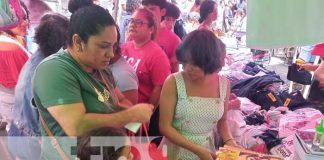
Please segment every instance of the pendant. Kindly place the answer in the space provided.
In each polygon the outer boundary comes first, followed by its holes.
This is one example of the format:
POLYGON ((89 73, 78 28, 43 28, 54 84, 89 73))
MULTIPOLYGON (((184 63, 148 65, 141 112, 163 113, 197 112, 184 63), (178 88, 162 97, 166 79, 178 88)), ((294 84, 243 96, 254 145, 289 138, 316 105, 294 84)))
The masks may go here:
POLYGON ((105 99, 103 95, 95 88, 95 91, 98 96, 98 100, 101 102, 105 102, 105 99))
POLYGON ((105 88, 103 92, 103 96, 106 102, 107 101, 108 101, 110 96, 109 92, 108 92, 105 88))
POLYGON ((98 100, 101 102, 105 102, 105 100, 102 94, 98 94, 98 100))

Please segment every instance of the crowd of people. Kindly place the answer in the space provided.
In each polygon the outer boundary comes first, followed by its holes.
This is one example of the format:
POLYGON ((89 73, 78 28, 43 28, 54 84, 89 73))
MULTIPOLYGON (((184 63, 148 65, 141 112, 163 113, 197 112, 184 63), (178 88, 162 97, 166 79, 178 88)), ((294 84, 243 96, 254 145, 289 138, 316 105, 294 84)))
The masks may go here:
MULTIPOLYGON (((118 159, 121 155, 128 159, 134 159, 132 148, 129 146, 129 139, 125 126, 133 123, 142 123, 142 128, 148 128, 148 136, 160 137, 154 143, 155 147, 167 145, 167 159, 195 159, 210 160, 216 158, 216 134, 221 138, 222 145, 241 147, 234 139, 227 123, 227 111, 239 108, 240 102, 231 91, 230 80, 218 73, 225 64, 226 53, 225 44, 218 38, 220 31, 237 31, 246 15, 246 1, 223 0, 216 2, 212 0, 195 1, 189 12, 189 19, 179 20, 183 15, 176 2, 172 3, 165 0, 122 0, 120 18, 116 22, 111 13, 92 0, 69 0, 68 7, 71 17, 66 17, 58 13, 45 12, 36 26, 33 40, 38 48, 33 54, 28 50, 25 39, 30 20, 29 8, 20 0, 20 4, 24 14, 19 24, 12 29, 0 31, 0 112, 1 125, 0 129, 8 133, 8 144, 9 152, 18 159, 70 159, 75 156, 82 160, 90 159, 91 155, 99 154, 101 150, 91 148, 91 137, 108 136, 108 138, 119 136, 124 137, 123 143, 128 145, 118 150, 104 153, 110 159, 118 159), (183 21, 195 21, 195 13, 199 13, 199 25, 197 29, 186 34, 183 21), (59 137, 78 138, 77 150, 71 152, 65 140, 59 137), (17 142, 16 136, 31 137, 17 142), (24 150, 17 149, 23 146, 24 150)), ((315 73, 317 78, 323 87, 322 63, 315 73)))

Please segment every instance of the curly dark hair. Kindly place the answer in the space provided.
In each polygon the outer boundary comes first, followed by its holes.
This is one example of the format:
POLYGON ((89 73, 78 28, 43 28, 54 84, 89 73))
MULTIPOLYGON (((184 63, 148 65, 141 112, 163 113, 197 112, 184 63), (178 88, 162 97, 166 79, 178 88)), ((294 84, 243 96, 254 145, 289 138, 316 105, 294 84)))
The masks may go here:
POLYGON ((34 38, 36 43, 37 43, 42 54, 46 57, 52 54, 57 52, 62 47, 66 46, 68 31, 67 33, 68 24, 69 22, 67 18, 57 13, 50 13, 46 14, 41 18, 40 23, 36 30, 34 38))
POLYGON ((167 1, 165 0, 142 0, 142 5, 146 6, 147 5, 155 5, 160 7, 160 9, 165 9, 167 6, 167 1))
POLYGON ((168 5, 167 5, 165 17, 173 17, 174 19, 178 19, 180 16, 181 11, 180 10, 177 6, 173 4, 168 2, 168 5))

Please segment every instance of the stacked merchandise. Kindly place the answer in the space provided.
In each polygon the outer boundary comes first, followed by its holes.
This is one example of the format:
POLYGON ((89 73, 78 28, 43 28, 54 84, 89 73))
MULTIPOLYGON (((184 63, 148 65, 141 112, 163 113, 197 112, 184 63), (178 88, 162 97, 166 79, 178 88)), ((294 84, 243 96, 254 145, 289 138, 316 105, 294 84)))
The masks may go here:
POLYGON ((265 154, 263 154, 247 150, 235 147, 225 145, 224 147, 220 148, 220 150, 216 153, 217 157, 217 160, 262 160, 283 160, 282 158, 277 156, 265 154))

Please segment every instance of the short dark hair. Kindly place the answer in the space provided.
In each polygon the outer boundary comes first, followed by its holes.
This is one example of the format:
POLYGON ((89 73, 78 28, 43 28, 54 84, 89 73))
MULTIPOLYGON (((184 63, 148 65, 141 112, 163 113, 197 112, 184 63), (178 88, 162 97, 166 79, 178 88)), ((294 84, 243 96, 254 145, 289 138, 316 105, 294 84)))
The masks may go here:
MULTIPOLYGON (((81 160, 90 160, 90 156, 100 154, 100 147, 91 147, 90 143, 91 141, 91 137, 104 137, 106 136, 110 138, 111 137, 117 137, 121 138, 124 137, 126 142, 127 135, 125 130, 119 128, 105 127, 106 128, 101 128, 95 129, 90 132, 84 136, 81 137, 77 148, 77 157, 81 160)), ((110 147, 112 148, 108 148, 108 152, 103 152, 103 154, 110 160, 117 160, 119 157, 123 148, 119 148, 116 152, 114 147, 110 147)))
POLYGON ((86 44, 90 36, 98 34, 107 26, 116 26, 116 24, 113 18, 109 13, 108 11, 101 7, 95 4, 84 7, 83 7, 75 11, 72 15, 70 21, 69 30, 68 45, 72 47, 72 38, 74 34, 80 35, 79 36, 83 40, 86 44))
POLYGON ((179 8, 175 5, 171 3, 168 2, 168 4, 166 8, 166 12, 165 17, 173 17, 174 19, 178 19, 180 17, 180 13, 181 13, 179 8))
POLYGON ((42 54, 46 57, 54 53, 55 53, 61 48, 66 45, 68 32, 67 33, 68 24, 69 22, 67 18, 57 13, 49 13, 42 16, 44 17, 41 18, 39 26, 36 28, 35 32, 35 36, 34 38, 36 43, 37 43, 42 54))
POLYGON ((193 31, 186 36, 178 47, 176 51, 176 56, 179 62, 184 63, 184 64, 189 63, 193 64, 197 66, 203 70, 205 74, 210 74, 218 71, 222 68, 221 63, 222 62, 220 58, 222 53, 221 54, 220 43, 221 42, 214 34, 214 33, 208 30, 204 29, 199 29, 201 30, 197 30, 193 31))
POLYGON ((153 13, 148 10, 149 9, 143 8, 139 8, 135 11, 138 12, 140 12, 144 14, 144 16, 148 22, 148 27, 154 27, 154 30, 151 37, 152 41, 155 38, 157 30, 157 25, 155 21, 153 13))
POLYGON ((68 5, 68 9, 70 13, 73 13, 80 8, 94 4, 93 0, 69 0, 68 5))
POLYGON ((160 9, 163 9, 167 7, 167 1, 165 0, 142 0, 142 5, 145 5, 143 6, 148 5, 155 5, 160 7, 160 9))
POLYGON ((200 14, 199 23, 202 23, 207 17, 212 11, 213 13, 213 11, 215 7, 216 2, 212 0, 206 0, 202 2, 200 8, 200 14))
POLYGON ((201 4, 201 0, 195 0, 195 5, 200 5, 201 4))
POLYGON ((126 12, 133 13, 140 5, 140 0, 127 0, 126 3, 126 12))

